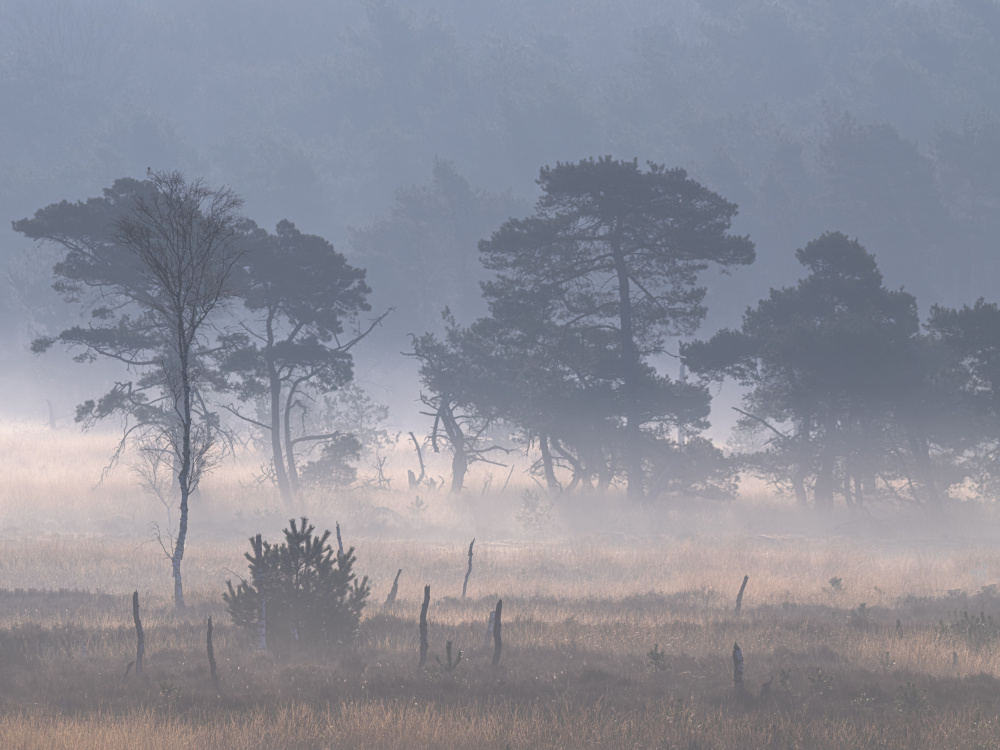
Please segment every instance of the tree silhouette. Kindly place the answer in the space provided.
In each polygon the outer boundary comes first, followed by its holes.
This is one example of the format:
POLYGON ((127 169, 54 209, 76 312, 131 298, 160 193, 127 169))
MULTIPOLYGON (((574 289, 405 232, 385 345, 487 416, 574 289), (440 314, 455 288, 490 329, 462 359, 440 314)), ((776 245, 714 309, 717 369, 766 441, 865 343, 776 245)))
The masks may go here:
POLYGON ((56 288, 67 301, 80 302, 91 312, 92 322, 34 342, 32 349, 41 353, 57 342, 79 351, 77 361, 89 361, 99 356, 122 362, 136 379, 115 384, 107 394, 78 406, 76 419, 86 427, 109 417, 120 417, 126 425, 112 464, 130 442, 139 442, 146 450, 171 457, 180 491, 178 529, 167 550, 172 562, 175 606, 184 607, 181 567, 187 538, 189 497, 217 455, 220 444, 219 422, 203 398, 210 378, 206 360, 208 326, 228 300, 233 270, 242 255, 235 241, 242 227, 241 198, 226 189, 212 190, 199 181, 188 182, 181 173, 148 172, 147 181, 119 180, 100 198, 77 204, 59 203, 39 210, 33 218, 14 222, 14 228, 28 237, 58 243, 67 253, 55 267, 56 288))
POLYGON ((561 330, 611 332, 606 344, 618 362, 613 379, 621 389, 626 442, 625 453, 629 495, 636 497, 643 495, 641 428, 645 418, 642 403, 645 359, 664 350, 664 336, 691 334, 705 315, 705 288, 698 285, 699 274, 714 264, 724 269, 752 262, 755 252, 749 239, 727 233, 738 208, 688 177, 685 171, 652 164, 643 172, 636 161, 627 162, 604 157, 542 168, 538 182, 543 192, 532 217, 508 221, 479 247, 485 266, 497 274, 496 280, 482 285, 493 314, 516 305, 542 312, 561 330))
POLYGON ((300 485, 294 450, 297 445, 326 443, 343 447, 343 433, 311 434, 295 430, 296 414, 305 415, 314 395, 328 393, 349 384, 353 377, 351 350, 381 322, 386 312, 362 324, 358 317, 371 309, 366 299, 371 291, 365 282, 365 270, 354 267, 322 237, 301 233, 289 220, 278 222, 275 235, 253 226, 243 240, 244 258, 233 288, 251 315, 225 334, 216 359, 229 390, 245 403, 262 399, 268 404, 265 421, 232 406, 230 412, 269 433, 276 483, 287 504, 300 485), (345 332, 345 324, 354 325, 345 332))

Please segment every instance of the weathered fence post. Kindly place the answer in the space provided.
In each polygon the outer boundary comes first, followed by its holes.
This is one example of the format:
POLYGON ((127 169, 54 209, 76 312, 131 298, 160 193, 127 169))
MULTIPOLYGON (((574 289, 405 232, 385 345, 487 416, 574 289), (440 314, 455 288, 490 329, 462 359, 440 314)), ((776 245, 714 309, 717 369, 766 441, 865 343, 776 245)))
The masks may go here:
POLYGON ((217 690, 219 685, 216 661, 214 655, 214 651, 212 638, 213 632, 213 625, 211 616, 209 615, 207 627, 207 655, 209 664, 211 681, 217 690))
POLYGON ((492 663, 493 668, 498 667, 500 661, 502 648, 502 637, 501 633, 502 625, 501 615, 502 611, 502 598, 497 603, 493 625, 494 647, 494 653, 492 663))
POLYGON ((475 540, 474 538, 469 546, 468 553, 468 567, 463 584, 462 599, 466 598, 467 586, 472 571, 473 553, 473 547, 475 540))
POLYGON ((144 640, 144 633, 140 617, 139 598, 138 592, 134 591, 132 599, 133 618, 137 636, 137 647, 135 663, 135 674, 138 676, 142 674, 142 665, 145 647, 144 640))
POLYGON ((485 645, 488 646, 491 640, 493 640, 495 621, 496 611, 494 610, 490 612, 488 620, 488 624, 486 632, 485 645))
POLYGON ((749 576, 745 574, 742 584, 740 588, 736 599, 735 614, 739 614, 741 609, 744 592, 748 582, 749 576))
POLYGON ((398 591, 398 582, 403 569, 399 569, 396 575, 392 586, 383 606, 383 610, 386 610, 394 605, 398 591))
POLYGON ((734 675, 734 687, 737 692, 744 692, 744 664, 742 652, 737 643, 734 643, 733 653, 734 675))
POLYGON ((425 665, 429 646, 428 639, 428 634, 427 617, 430 600, 430 585, 425 585, 423 602, 421 609, 419 626, 420 640, 420 656, 418 669, 422 669, 425 665))

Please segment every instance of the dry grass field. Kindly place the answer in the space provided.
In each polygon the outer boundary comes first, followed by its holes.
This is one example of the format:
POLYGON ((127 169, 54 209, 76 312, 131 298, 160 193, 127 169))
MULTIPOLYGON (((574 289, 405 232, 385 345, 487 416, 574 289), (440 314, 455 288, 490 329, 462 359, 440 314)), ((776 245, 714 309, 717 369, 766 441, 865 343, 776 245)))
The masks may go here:
POLYGON ((150 536, 150 520, 168 526, 166 513, 124 466, 97 483, 115 437, 11 424, 0 426, 0 748, 510 748, 1000 748, 1000 518, 993 508, 956 505, 943 517, 927 517, 918 509, 875 506, 864 518, 800 510, 754 486, 738 502, 632 505, 623 496, 555 498, 550 513, 524 513, 522 494, 535 486, 517 469, 475 473, 460 499, 439 490, 405 491, 405 472, 416 460, 403 446, 386 461, 393 487, 308 496, 300 508, 287 509, 251 479, 259 458, 246 454, 212 474, 192 507, 191 536, 184 567, 188 610, 173 611, 168 564, 150 536), (247 634, 231 626, 221 596, 226 581, 244 573, 248 535, 277 539, 292 514, 309 516, 322 530, 341 522, 346 544, 357 547, 357 571, 373 580, 373 593, 356 644, 345 650, 258 652, 247 634), (129 600, 139 590, 146 633, 146 679, 122 678, 136 647, 129 600), (431 584, 429 668, 417 672, 417 619, 424 584, 431 584), (494 671, 485 635, 488 612, 503 597, 504 647, 500 668, 494 671), (207 617, 213 617, 220 685, 211 684, 204 648, 207 617), (733 642, 739 642, 745 659, 747 693, 733 690, 733 642), (398 567, 403 569, 398 600, 388 612, 380 607, 398 567), (460 599, 469 543, 477 538, 468 598, 460 599), (454 671, 441 666, 448 640, 465 655, 454 671), (750 577, 740 614, 734 612, 735 595, 745 573, 750 577))

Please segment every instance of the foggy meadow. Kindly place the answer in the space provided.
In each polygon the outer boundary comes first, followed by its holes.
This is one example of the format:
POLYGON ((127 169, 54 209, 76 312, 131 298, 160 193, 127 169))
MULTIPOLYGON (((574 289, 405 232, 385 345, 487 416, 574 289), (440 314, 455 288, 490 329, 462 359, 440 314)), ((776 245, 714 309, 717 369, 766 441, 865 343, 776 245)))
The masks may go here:
POLYGON ((664 747, 994 747, 1000 739, 1000 534, 1000 320, 997 242, 1000 195, 1000 5, 990 0, 848 3, 746 1, 474 4, 449 2, 234 2, 0 2, 0 215, 4 215, 0 427, 0 744, 4 747, 664 747))

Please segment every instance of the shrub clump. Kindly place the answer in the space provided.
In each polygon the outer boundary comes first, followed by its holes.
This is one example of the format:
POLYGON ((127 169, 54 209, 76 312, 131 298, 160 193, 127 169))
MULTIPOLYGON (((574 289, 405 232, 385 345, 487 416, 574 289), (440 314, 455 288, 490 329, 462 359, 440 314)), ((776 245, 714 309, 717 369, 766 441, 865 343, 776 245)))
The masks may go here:
POLYGON ((293 518, 284 532, 285 541, 279 545, 263 541, 260 533, 250 539, 251 551, 244 555, 249 564, 250 580, 243 580, 236 586, 227 580, 228 591, 222 594, 233 622, 253 633, 258 633, 263 613, 267 643, 269 649, 287 642, 313 643, 347 643, 356 635, 362 611, 370 592, 367 576, 359 582, 352 568, 356 561, 353 547, 340 555, 327 543, 332 533, 328 530, 321 535, 314 534, 315 528, 304 516, 298 526, 293 518))

